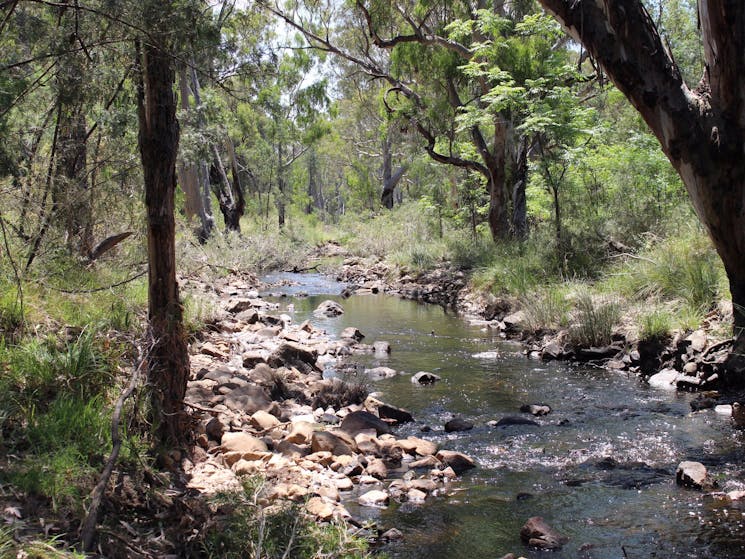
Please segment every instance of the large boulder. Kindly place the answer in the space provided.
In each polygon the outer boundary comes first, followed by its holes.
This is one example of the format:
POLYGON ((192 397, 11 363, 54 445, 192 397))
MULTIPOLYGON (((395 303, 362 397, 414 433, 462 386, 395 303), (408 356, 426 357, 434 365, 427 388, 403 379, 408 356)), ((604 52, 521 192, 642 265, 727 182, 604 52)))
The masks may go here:
POLYGON ((528 519, 524 526, 521 528, 520 535, 522 540, 529 546, 544 550, 559 550, 564 544, 568 542, 568 538, 561 534, 546 523, 542 517, 536 516, 528 519))
POLYGON ((389 425, 373 414, 365 411, 356 411, 345 416, 340 426, 341 429, 353 437, 363 431, 370 430, 374 430, 377 435, 392 433, 389 425))
POLYGON ((324 301, 314 310, 314 314, 318 316, 335 317, 344 313, 343 307, 339 303, 329 300, 324 301))

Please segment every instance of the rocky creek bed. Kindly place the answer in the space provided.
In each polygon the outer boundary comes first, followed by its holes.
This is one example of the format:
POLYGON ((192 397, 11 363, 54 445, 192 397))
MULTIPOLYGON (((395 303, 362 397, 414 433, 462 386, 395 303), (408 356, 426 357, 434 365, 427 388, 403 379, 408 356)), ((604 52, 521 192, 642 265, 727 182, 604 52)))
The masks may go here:
POLYGON ((481 317, 470 325, 436 307, 428 307, 377 294, 391 286, 363 286, 350 300, 334 295, 344 287, 317 276, 276 276, 282 297, 259 297, 254 282, 196 287, 217 295, 225 314, 194 348, 189 400, 203 415, 198 450, 192 463, 187 462, 192 487, 204 492, 237 487, 242 475, 262 474, 269 480, 261 502, 267 507, 292 498, 321 520, 342 519, 352 527, 369 526, 367 533, 393 557, 500 557, 511 550, 526 557, 539 557, 541 547, 562 548, 555 557, 742 557, 742 545, 743 435, 732 429, 725 407, 706 409, 694 395, 649 387, 628 370, 530 359, 521 346, 502 340, 503 329, 481 317), (339 381, 350 370, 378 391, 364 400, 339 381), (424 387, 412 382, 420 368, 442 379, 424 387), (534 532, 540 515, 548 522, 545 539, 534 532), (332 317, 338 304, 347 312, 332 317))

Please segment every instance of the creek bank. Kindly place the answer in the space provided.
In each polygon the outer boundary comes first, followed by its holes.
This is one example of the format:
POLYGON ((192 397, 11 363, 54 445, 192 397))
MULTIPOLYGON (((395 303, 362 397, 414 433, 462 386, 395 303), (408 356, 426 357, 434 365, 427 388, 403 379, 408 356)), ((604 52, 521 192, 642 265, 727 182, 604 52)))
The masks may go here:
MULTIPOLYGON (((348 284, 344 294, 384 293, 425 303, 434 303, 457 312, 475 325, 499 330, 501 337, 523 341, 527 357, 544 361, 561 360, 585 363, 638 375, 659 387, 684 390, 709 391, 721 388, 725 377, 723 367, 731 345, 731 340, 722 340, 710 335, 722 319, 718 311, 711 311, 698 331, 678 333, 666 338, 639 340, 633 331, 619 327, 614 330, 610 344, 600 347, 581 346, 571 343, 568 330, 530 332, 528 328, 526 312, 520 309, 518 300, 474 292, 469 286, 469 277, 465 272, 446 268, 417 272, 391 266, 375 258, 355 258, 345 258, 335 278, 348 284)), ((718 396, 712 400, 712 405, 727 403, 718 396)))
MULTIPOLYGON (((351 515, 344 504, 355 501, 362 507, 384 507, 393 501, 415 505, 447 492, 453 479, 476 465, 470 457, 458 452, 442 449, 434 442, 415 436, 400 438, 395 435, 396 425, 415 420, 409 412, 368 396, 363 385, 323 376, 322 369, 342 368, 346 355, 390 350, 388 343, 362 344, 363 334, 356 329, 334 339, 308 321, 296 325, 288 314, 278 314, 278 306, 258 296, 258 283, 238 281, 217 285, 192 282, 191 289, 210 296, 219 310, 211 324, 191 346, 191 374, 185 399, 196 419, 196 442, 190 457, 181 459, 181 468, 189 478, 188 487, 208 495, 231 490, 240 490, 242 476, 260 475, 267 481, 258 503, 267 508, 289 500, 302 505, 307 513, 322 521, 335 521, 361 526, 351 515)), ((391 371, 370 371, 371 378, 385 378, 391 371)), ((319 314, 329 309, 343 312, 343 308, 322 304, 319 314)))

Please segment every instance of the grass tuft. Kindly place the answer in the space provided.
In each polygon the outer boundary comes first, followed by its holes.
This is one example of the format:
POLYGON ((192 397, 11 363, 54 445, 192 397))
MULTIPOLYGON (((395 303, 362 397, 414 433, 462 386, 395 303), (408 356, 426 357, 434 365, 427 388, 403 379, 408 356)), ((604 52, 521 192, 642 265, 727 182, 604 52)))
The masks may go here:
POLYGON ((619 321, 621 316, 621 308, 616 300, 596 302, 590 293, 583 292, 578 295, 575 305, 575 310, 573 323, 569 330, 568 340, 573 345, 580 347, 600 347, 610 344, 612 335, 613 329, 619 321))

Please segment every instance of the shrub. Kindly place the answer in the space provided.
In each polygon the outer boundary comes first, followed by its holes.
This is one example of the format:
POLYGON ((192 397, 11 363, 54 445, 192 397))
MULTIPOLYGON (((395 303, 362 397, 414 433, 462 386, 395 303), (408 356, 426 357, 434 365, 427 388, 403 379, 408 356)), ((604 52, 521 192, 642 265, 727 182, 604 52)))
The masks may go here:
POLYGON ((256 504, 261 485, 253 478, 244 480, 244 491, 215 496, 215 505, 232 511, 222 522, 209 527, 202 536, 202 550, 205 557, 212 558, 237 559, 247 557, 261 557, 267 559, 282 559, 289 557, 296 559, 313 559, 323 557, 345 559, 360 559, 371 557, 363 540, 348 535, 344 525, 334 523, 323 525, 311 520, 297 504, 276 505, 270 509, 263 509, 256 504))
POLYGON ((574 323, 569 330, 569 342, 573 345, 581 347, 599 347, 607 345, 611 342, 613 328, 619 321, 621 313, 619 304, 615 301, 595 302, 590 293, 584 292, 578 296, 575 305, 574 323))

